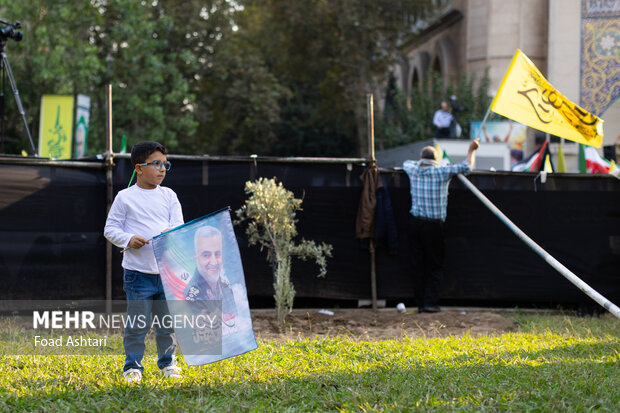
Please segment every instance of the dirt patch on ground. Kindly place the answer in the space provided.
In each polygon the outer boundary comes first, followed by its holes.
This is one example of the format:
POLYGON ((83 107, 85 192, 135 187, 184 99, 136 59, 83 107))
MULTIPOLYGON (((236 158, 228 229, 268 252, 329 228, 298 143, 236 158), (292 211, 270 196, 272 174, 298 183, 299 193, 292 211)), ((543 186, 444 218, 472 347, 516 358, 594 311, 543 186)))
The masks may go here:
POLYGON ((268 339, 304 337, 347 336, 357 339, 366 340, 394 339, 406 336, 415 338, 430 337, 461 336, 468 333, 474 336, 496 333, 502 333, 516 330, 513 322, 500 314, 484 310, 450 309, 437 313, 418 313, 412 309, 400 314, 396 309, 382 309, 375 311, 368 309, 347 309, 333 310, 333 315, 321 314, 318 309, 304 310, 298 309, 287 317, 286 325, 279 327, 275 320, 275 310, 252 310, 253 327, 257 337, 268 339))

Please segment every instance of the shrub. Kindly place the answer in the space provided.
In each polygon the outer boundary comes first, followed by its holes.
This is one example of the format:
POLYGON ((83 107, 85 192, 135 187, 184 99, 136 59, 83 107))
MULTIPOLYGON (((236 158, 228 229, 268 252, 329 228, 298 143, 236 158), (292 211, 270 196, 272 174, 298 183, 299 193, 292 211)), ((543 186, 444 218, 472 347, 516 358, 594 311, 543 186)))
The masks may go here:
POLYGON ((291 263, 292 256, 305 260, 312 257, 320 268, 318 276, 323 277, 326 273, 326 258, 331 256, 332 246, 324 243, 319 244, 303 239, 299 243, 295 243, 293 239, 297 236, 296 223, 296 211, 300 209, 302 200, 295 198, 293 193, 284 188, 281 182, 276 184, 275 179, 259 178, 256 182, 248 181, 245 185, 245 191, 249 196, 245 203, 236 213, 239 219, 234 223, 248 222, 246 232, 248 239, 249 245, 260 245, 261 249, 267 248, 267 258, 272 268, 274 281, 274 296, 276 307, 276 315, 278 323, 284 323, 286 316, 292 311, 295 292, 294 287, 290 279, 291 263))

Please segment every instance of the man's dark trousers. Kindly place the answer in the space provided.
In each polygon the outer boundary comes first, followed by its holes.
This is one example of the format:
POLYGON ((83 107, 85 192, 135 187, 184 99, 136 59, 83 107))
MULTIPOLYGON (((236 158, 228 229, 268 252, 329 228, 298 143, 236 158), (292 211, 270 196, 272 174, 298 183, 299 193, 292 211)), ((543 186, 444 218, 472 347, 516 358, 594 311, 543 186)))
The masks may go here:
POLYGON ((436 139, 448 139, 452 136, 451 135, 450 127, 446 127, 439 129, 441 128, 436 127, 436 131, 435 136, 436 139))
POLYGON ((419 308, 436 306, 440 287, 443 276, 444 242, 444 223, 440 220, 433 220, 409 215, 408 227, 409 245, 411 253, 411 262, 413 271, 414 285, 414 290, 416 298, 416 302, 419 308))

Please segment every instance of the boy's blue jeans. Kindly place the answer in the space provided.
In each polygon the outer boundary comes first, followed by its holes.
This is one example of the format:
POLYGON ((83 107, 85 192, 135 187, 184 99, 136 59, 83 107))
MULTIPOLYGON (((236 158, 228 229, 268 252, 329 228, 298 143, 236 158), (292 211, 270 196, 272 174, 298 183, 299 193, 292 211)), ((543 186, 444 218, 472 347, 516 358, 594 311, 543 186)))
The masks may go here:
POLYGON ((160 274, 148 274, 124 269, 123 287, 127 297, 127 311, 128 321, 125 329, 123 342, 126 357, 123 371, 134 369, 145 370, 141 363, 145 350, 145 338, 151 326, 151 315, 159 319, 160 323, 153 323, 156 335, 156 343, 158 354, 158 360, 157 365, 160 369, 172 365, 176 364, 174 356, 176 348, 176 341, 172 325, 169 329, 161 323, 164 316, 169 314, 160 274))

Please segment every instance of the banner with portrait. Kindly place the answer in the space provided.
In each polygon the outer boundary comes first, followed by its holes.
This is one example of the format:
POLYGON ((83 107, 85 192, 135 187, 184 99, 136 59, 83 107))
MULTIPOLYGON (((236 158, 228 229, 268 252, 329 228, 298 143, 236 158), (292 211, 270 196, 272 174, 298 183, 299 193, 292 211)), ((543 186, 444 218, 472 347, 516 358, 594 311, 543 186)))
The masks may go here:
POLYGON ((481 121, 471 122, 470 135, 470 140, 480 136, 481 143, 507 143, 510 149, 511 161, 511 166, 522 161, 524 158, 525 145, 527 134, 527 127, 526 125, 508 120, 509 121, 488 121, 483 125, 481 121), (482 126, 482 131, 479 130, 482 126))
POLYGON ((179 346, 186 362, 190 365, 200 365, 214 362, 256 349, 257 345, 253 331, 245 281, 240 254, 233 228, 229 207, 197 219, 154 237, 152 241, 155 255, 160 272, 171 316, 176 320, 184 320, 183 327, 175 330, 179 346))

